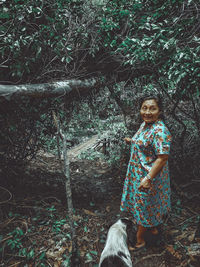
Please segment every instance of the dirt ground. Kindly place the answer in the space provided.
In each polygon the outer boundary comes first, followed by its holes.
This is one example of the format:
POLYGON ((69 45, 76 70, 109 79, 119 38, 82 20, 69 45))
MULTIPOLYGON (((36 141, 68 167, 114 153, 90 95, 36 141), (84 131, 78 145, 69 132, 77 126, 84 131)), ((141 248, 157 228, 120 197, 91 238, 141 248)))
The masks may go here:
MULTIPOLYGON (((0 244, 2 248, 0 254, 0 266, 22 266, 26 267, 39 266, 68 266, 69 259, 72 248, 72 243, 70 237, 70 228, 67 213, 67 208, 65 192, 65 184, 60 163, 56 158, 48 155, 44 155, 31 162, 25 172, 20 167, 17 173, 12 173, 12 177, 2 180, 0 204, 0 213, 1 217, 0 226, 0 244), (10 239, 14 245, 13 249, 7 244, 10 239), (23 253, 21 248, 26 248, 23 253), (17 234, 14 230, 18 229, 17 234)), ((109 225, 121 217, 127 216, 131 219, 130 215, 120 213, 119 208, 124 176, 126 171, 126 164, 121 168, 111 168, 103 161, 76 160, 70 164, 71 174, 75 224, 81 267, 93 267, 98 266, 99 259, 104 246, 109 225)), ((200 248, 198 228, 200 213, 199 197, 190 200, 179 195, 172 187, 172 213, 166 220, 162 227, 162 237, 158 240, 150 240, 147 247, 139 252, 131 252, 133 266, 142 267, 172 267, 176 266, 189 267, 200 267, 200 248)))

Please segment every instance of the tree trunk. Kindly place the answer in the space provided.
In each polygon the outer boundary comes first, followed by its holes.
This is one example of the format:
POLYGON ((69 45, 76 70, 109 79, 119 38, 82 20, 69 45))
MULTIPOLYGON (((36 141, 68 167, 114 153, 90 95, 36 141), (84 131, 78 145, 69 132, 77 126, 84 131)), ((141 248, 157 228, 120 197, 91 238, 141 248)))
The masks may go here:
POLYGON ((71 96, 72 95, 79 96, 86 93, 87 95, 88 91, 90 91, 96 88, 99 88, 101 85, 98 79, 92 78, 94 79, 80 80, 75 80, 61 81, 52 83, 36 84, 12 85, 0 85, 0 97, 4 97, 8 100, 18 97, 23 96, 27 96, 39 98, 49 97, 53 97, 63 95, 71 96))

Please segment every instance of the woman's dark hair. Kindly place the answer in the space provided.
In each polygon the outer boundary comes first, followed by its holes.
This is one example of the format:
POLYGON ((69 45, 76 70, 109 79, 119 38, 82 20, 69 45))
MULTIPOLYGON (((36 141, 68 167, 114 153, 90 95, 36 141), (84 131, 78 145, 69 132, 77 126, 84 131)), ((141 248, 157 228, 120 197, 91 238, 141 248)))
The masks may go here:
POLYGON ((160 97, 161 96, 155 95, 146 95, 142 97, 141 98, 139 104, 139 108, 141 109, 143 102, 147 100, 155 100, 159 108, 159 109, 161 112, 160 118, 163 119, 164 119, 164 117, 162 113, 163 111, 163 106, 162 101, 160 97))

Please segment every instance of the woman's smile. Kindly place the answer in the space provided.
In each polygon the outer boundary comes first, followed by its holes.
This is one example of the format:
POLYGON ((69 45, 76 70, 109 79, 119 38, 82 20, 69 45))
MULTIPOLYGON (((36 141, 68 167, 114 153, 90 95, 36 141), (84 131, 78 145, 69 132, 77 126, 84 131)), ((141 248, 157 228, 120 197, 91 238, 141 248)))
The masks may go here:
POLYGON ((141 107, 140 113, 143 120, 147 123, 152 123, 156 121, 158 119, 161 112, 160 111, 158 105, 154 99, 152 99, 144 101, 141 107))

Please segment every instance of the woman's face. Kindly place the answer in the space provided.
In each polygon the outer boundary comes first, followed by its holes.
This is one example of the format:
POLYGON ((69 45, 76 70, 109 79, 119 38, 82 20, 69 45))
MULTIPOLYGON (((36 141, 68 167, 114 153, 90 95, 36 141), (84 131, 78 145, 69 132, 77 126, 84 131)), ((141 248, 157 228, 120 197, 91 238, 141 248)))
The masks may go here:
POLYGON ((153 99, 149 99, 151 100, 145 100, 142 104, 140 111, 141 116, 145 123, 152 123, 156 121, 158 119, 161 112, 160 111, 157 102, 153 99))

